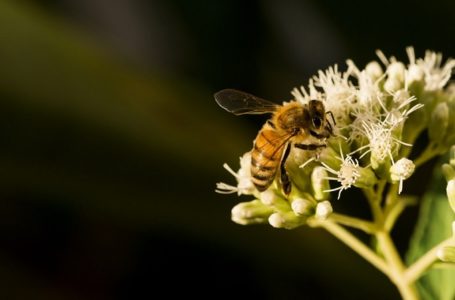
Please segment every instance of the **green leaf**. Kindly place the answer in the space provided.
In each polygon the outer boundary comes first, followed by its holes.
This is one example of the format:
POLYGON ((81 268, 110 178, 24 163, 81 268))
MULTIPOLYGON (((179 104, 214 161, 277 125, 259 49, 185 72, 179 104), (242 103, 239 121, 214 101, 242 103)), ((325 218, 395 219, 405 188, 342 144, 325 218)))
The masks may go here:
MULTIPOLYGON (((410 264, 416 261, 429 250, 442 241, 450 237, 452 233, 452 223, 455 219, 455 215, 450 208, 445 191, 445 188, 447 183, 442 175, 440 165, 438 165, 435 170, 430 188, 423 197, 421 205, 419 218, 413 235, 411 239, 410 246, 407 255, 407 262, 410 264)), ((455 269, 441 269, 431 268, 418 280, 417 286, 423 299, 451 300, 455 299, 455 269)), ((447 156, 443 161, 447 161, 447 156)))

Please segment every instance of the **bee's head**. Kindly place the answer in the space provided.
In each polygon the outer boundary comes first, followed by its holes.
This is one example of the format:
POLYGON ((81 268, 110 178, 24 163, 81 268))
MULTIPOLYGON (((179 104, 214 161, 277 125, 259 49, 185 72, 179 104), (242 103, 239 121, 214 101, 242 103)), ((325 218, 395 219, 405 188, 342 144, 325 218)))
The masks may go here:
POLYGON ((331 124, 326 117, 328 113, 331 116, 335 126, 335 121, 333 115, 330 111, 326 112, 323 102, 318 100, 310 100, 308 104, 308 108, 310 120, 310 134, 318 138, 327 138, 333 134, 333 129, 331 124))
POLYGON ((322 102, 323 101, 315 100, 310 100, 309 105, 308 103, 309 112, 311 120, 311 125, 313 129, 317 131, 322 129, 324 128, 325 120, 325 108, 322 102))

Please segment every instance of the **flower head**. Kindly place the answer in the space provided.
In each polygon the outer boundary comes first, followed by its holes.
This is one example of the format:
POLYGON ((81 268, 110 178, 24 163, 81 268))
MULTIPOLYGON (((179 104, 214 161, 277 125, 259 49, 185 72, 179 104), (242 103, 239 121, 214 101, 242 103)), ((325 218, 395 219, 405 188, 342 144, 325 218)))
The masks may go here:
POLYGON ((424 58, 415 59, 414 49, 408 46, 407 50, 410 61, 408 76, 408 80, 411 81, 424 80, 424 87, 426 91, 435 91, 444 87, 450 79, 452 71, 455 67, 455 59, 450 59, 446 61, 444 65, 442 65, 442 54, 431 51, 426 51, 424 58))
POLYGON ((409 178, 413 173, 415 169, 415 166, 412 160, 406 158, 402 158, 399 160, 390 167, 390 172, 392 181, 397 182, 399 182, 399 193, 401 193, 403 185, 403 181, 409 178))
POLYGON ((237 192, 239 196, 243 194, 246 195, 250 195, 255 192, 255 188, 253 183, 251 179, 251 153, 247 151, 240 159, 240 168, 237 173, 232 170, 226 163, 222 166, 237 179, 237 185, 235 186, 220 182, 221 183, 217 183, 217 187, 216 192, 223 194, 228 194, 237 192))
MULTIPOLYGON (((291 93, 296 101, 305 105, 311 100, 318 100, 322 102, 328 115, 332 114, 336 122, 330 122, 334 134, 324 139, 302 125, 301 135, 291 137, 290 144, 318 139, 324 143, 317 155, 311 156, 305 150, 290 148, 287 163, 277 166, 275 184, 261 194, 254 186, 251 176, 251 152, 241 156, 239 170, 235 173, 227 164, 223 165, 236 179, 237 185, 217 183, 217 193, 236 193, 240 195, 254 195, 255 200, 236 206, 232 213, 233 220, 241 224, 266 223, 279 228, 293 228, 306 224, 308 218, 325 219, 332 211, 327 192, 337 191, 339 200, 342 191, 354 187, 376 191, 385 190, 386 183, 399 183, 399 194, 403 189, 403 182, 413 174, 416 165, 407 157, 411 152, 412 142, 420 142, 419 135, 426 130, 431 147, 424 151, 426 156, 445 152, 455 142, 455 96, 455 85, 451 88, 445 88, 455 67, 455 59, 449 59, 444 63, 440 53, 426 51, 424 58, 416 58, 413 47, 409 47, 406 51, 410 62, 402 62, 377 50, 378 60, 369 62, 364 68, 357 67, 352 60, 347 60, 347 70, 343 71, 336 65, 320 71, 310 79, 307 85, 292 89, 291 93), (285 170, 294 189, 287 194, 278 188, 285 170), (339 185, 331 188, 329 181, 335 181, 339 185)), ((455 198, 455 183, 450 178, 448 186, 449 199, 455 198)), ((425 161, 419 156, 416 161, 417 165, 425 161)))
POLYGON ((355 159, 348 155, 344 158, 341 152, 341 164, 339 170, 337 171, 327 165, 326 163, 322 162, 322 164, 327 171, 337 177, 330 176, 325 179, 334 180, 340 183, 340 186, 332 189, 326 190, 326 192, 334 191, 338 191, 338 199, 339 199, 342 191, 350 188, 357 180, 360 176, 359 162, 355 159))

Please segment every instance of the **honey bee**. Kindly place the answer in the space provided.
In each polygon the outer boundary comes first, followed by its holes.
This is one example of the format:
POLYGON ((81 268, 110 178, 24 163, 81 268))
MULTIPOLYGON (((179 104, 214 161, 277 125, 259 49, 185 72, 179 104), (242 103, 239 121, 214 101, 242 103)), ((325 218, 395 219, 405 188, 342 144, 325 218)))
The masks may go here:
POLYGON ((318 100, 311 100, 305 105, 295 101, 280 105, 274 103, 235 89, 224 89, 214 95, 216 102, 225 110, 235 115, 272 113, 272 117, 268 120, 259 131, 253 143, 253 148, 251 152, 251 175, 253 184, 259 192, 265 191, 273 182, 278 172, 283 191, 287 196, 291 191, 291 182, 286 167, 286 162, 292 147, 312 151, 325 147, 327 138, 333 135, 333 128, 326 115, 330 115, 335 126, 335 121, 333 115, 330 111, 326 112, 323 102, 318 100))

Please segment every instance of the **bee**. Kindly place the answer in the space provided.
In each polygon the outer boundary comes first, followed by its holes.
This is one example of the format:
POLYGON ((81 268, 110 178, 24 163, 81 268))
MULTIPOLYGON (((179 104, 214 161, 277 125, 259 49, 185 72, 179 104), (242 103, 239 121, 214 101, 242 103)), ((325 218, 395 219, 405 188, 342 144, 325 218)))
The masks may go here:
POLYGON ((333 135, 333 128, 326 115, 330 115, 335 126, 335 119, 330 111, 326 112, 323 102, 318 100, 310 100, 306 105, 295 101, 280 105, 244 92, 233 89, 224 89, 214 94, 217 104, 227 111, 235 115, 252 114, 262 114, 271 113, 272 117, 268 119, 258 133, 253 143, 253 148, 251 152, 251 173, 252 181, 256 188, 260 192, 264 191, 271 185, 278 173, 283 192, 287 195, 291 192, 292 185, 286 167, 286 162, 292 147, 308 151, 317 150, 326 146, 326 140, 333 135))

